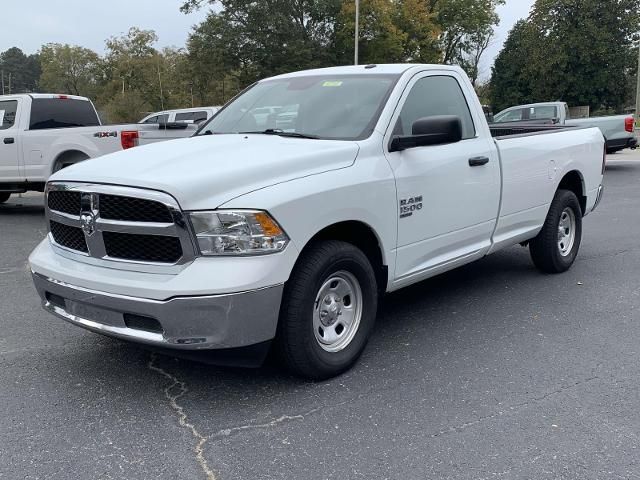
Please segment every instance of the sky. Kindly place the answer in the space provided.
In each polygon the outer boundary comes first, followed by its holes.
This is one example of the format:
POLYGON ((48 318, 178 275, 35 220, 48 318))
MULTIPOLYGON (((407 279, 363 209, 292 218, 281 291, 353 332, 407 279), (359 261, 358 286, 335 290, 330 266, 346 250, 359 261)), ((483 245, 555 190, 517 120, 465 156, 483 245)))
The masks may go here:
POLYGON ((491 76, 491 67, 496 57, 500 52, 509 32, 515 23, 519 20, 527 17, 535 0, 506 0, 505 4, 498 8, 498 13, 500 17, 500 24, 496 29, 494 39, 488 49, 482 61, 480 78, 487 79, 491 76))
MULTIPOLYGON (((26 53, 35 53, 44 43, 66 43, 79 45, 103 54, 106 38, 124 33, 132 26, 155 30, 159 37, 158 47, 171 46, 183 47, 192 26, 202 21, 206 16, 207 8, 188 15, 182 14, 179 10, 182 0, 110 0, 106 2, 98 2, 87 0, 33 0, 11 1, 3 0, 2 17, 6 19, 21 19, 14 22, 4 21, 0 33, 0 52, 17 45, 26 53)), ((481 78, 485 79, 490 76, 490 69, 496 56, 500 51, 509 31, 516 21, 527 16, 534 0, 506 0, 506 4, 499 8, 501 23, 497 29, 495 38, 484 58, 481 69, 481 78)))

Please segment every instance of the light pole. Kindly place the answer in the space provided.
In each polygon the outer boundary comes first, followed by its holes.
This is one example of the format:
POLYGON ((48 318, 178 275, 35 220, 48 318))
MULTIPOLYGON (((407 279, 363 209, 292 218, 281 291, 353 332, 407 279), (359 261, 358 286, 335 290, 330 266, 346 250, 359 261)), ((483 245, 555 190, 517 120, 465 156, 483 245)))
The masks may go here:
POLYGON ((359 59, 359 4, 359 0, 355 0, 355 42, 354 65, 358 65, 359 59))

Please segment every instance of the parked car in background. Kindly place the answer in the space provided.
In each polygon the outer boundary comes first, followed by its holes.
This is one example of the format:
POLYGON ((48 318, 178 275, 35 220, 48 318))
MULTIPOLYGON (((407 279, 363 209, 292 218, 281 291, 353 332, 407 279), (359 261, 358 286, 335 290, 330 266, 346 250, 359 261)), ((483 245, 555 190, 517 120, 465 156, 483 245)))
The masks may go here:
POLYGON ((600 129, 606 140, 607 152, 612 153, 628 148, 635 149, 638 145, 638 140, 634 132, 634 119, 632 115, 603 116, 580 119, 571 119, 568 106, 565 102, 546 102, 515 106, 504 110, 494 116, 493 123, 528 124, 547 124, 586 127, 596 127, 600 129))
POLYGON ((43 191, 45 182, 52 173, 81 161, 140 145, 190 136, 198 129, 196 125, 102 125, 94 105, 87 98, 67 95, 43 94, 23 94, 17 95, 0 96, 0 203, 6 202, 13 193, 20 193, 32 190, 43 191))
POLYGON ((583 217, 593 211, 600 201, 605 157, 603 137, 598 129, 567 129, 562 127, 490 128, 473 87, 462 68, 428 65, 371 65, 321 69, 283 75, 255 83, 210 120, 193 138, 117 153, 58 172, 46 186, 48 236, 29 257, 34 281, 46 310, 75 325, 102 334, 192 356, 207 351, 207 360, 255 366, 263 361, 273 342, 274 351, 295 374, 319 380, 336 375, 352 366, 363 351, 374 326, 379 295, 402 288, 519 243, 528 244, 534 264, 545 273, 561 273, 572 267, 581 243, 583 217), (286 113, 289 129, 256 129, 255 111, 260 108, 286 113))
POLYGON ((184 122, 192 122, 196 124, 200 124, 210 119, 221 107, 197 107, 199 108, 194 108, 170 110, 152 113, 143 118, 139 123, 146 124, 158 124, 184 122))

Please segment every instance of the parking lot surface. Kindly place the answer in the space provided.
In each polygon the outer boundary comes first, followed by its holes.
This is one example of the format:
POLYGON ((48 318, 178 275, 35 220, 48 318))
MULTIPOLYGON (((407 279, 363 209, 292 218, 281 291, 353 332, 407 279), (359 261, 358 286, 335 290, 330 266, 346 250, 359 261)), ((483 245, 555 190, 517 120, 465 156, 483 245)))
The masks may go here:
POLYGON ((138 347, 85 332, 43 312, 31 283, 26 257, 46 232, 41 195, 28 194, 0 207, 0 479, 489 479, 502 478, 569 479, 640 478, 640 153, 627 152, 611 156, 605 177, 606 194, 600 209, 585 219, 582 248, 573 270, 556 277, 536 272, 524 247, 513 247, 466 267, 387 296, 382 303, 376 331, 358 366, 343 376, 324 383, 305 383, 269 366, 256 370, 219 368, 152 354, 138 347))

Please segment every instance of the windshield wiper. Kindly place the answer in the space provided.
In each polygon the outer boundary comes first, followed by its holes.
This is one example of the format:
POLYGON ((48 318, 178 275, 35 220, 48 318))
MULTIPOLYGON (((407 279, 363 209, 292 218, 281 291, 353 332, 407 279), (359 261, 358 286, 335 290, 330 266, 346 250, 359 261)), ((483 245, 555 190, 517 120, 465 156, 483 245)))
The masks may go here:
POLYGON ((276 135, 284 137, 298 138, 313 139, 319 139, 320 137, 318 136, 300 133, 294 132, 287 132, 283 130, 279 129, 268 129, 261 131, 254 131, 238 132, 241 134, 257 134, 272 135, 276 135))

